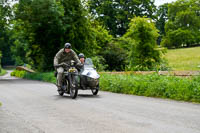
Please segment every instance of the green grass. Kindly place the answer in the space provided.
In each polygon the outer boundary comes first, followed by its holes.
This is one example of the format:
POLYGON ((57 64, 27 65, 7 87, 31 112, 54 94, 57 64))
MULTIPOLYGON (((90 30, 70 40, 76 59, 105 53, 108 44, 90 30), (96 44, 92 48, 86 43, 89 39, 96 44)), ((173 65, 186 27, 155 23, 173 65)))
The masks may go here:
POLYGON ((7 73, 6 70, 2 69, 1 68, 0 76, 2 76, 6 74, 7 73))
POLYGON ((178 49, 168 50, 168 51, 165 56, 165 57, 168 61, 169 65, 172 69, 173 70, 200 70, 200 67, 197 66, 200 66, 200 47, 194 47, 192 48, 186 48, 178 49))
POLYGON ((101 74, 100 82, 100 86, 101 90, 113 92, 118 93, 130 94, 143 96, 152 97, 166 98, 185 101, 196 102, 200 103, 200 76, 198 77, 192 77, 191 79, 171 76, 163 76, 155 74, 147 75, 120 75, 114 74, 116 75, 105 74, 101 74))

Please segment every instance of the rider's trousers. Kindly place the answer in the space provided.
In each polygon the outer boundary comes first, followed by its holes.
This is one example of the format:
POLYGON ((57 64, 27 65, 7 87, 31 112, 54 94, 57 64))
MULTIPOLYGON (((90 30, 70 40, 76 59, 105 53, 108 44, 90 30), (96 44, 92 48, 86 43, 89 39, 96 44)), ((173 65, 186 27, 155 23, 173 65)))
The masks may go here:
POLYGON ((57 84, 60 88, 62 86, 62 82, 63 78, 64 68, 63 67, 59 67, 58 69, 57 67, 57 84))

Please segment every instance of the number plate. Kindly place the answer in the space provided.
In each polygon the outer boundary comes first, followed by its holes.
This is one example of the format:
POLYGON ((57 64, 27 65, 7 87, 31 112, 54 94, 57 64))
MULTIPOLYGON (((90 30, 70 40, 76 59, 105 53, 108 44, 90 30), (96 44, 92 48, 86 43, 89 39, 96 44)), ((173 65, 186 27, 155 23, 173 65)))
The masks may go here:
POLYGON ((70 71, 68 72, 76 72, 76 69, 72 68, 68 70, 70 71))

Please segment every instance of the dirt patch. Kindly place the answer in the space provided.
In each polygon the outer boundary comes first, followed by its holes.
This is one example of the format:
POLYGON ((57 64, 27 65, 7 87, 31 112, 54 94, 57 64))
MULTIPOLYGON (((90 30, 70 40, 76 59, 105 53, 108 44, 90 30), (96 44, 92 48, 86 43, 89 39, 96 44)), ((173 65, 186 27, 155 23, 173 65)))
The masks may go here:
POLYGON ((164 75, 175 76, 198 76, 200 75, 200 71, 129 71, 127 72, 100 72, 100 73, 115 74, 135 74, 144 75, 156 73, 160 75, 164 75))

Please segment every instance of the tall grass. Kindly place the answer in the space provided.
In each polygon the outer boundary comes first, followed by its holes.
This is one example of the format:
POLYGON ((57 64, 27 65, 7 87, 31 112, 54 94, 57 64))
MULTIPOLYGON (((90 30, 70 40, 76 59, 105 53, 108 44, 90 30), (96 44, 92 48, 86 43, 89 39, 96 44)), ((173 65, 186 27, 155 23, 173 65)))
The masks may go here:
POLYGON ((163 76, 155 74, 149 75, 117 75, 101 74, 100 84, 101 90, 114 92, 117 93, 131 94, 136 95, 152 97, 168 98, 178 100, 188 101, 195 102, 200 102, 200 76, 198 77, 193 77, 192 79, 176 77, 168 76, 163 76))
POLYGON ((165 57, 168 61, 170 67, 174 70, 200 70, 200 67, 197 66, 200 66, 200 47, 194 47, 192 48, 183 48, 179 49, 169 50, 168 51, 165 56, 165 57))

